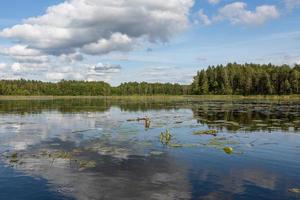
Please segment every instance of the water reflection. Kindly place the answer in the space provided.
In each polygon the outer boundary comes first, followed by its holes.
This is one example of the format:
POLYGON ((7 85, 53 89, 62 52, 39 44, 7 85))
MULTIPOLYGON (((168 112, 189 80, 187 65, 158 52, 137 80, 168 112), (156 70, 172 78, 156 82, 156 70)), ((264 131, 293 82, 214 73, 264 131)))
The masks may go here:
POLYGON ((193 108, 194 116, 198 119, 199 123, 207 124, 211 127, 216 128, 225 128, 233 131, 242 130, 251 131, 262 130, 267 131, 271 131, 279 129, 287 131, 297 131, 300 127, 300 106, 299 102, 252 102, 244 101, 224 102, 205 102, 193 108))
POLYGON ((11 165, 31 176, 37 176, 49 180, 54 186, 59 191, 66 195, 75 196, 77 200, 94 199, 190 199, 190 191, 185 167, 179 164, 165 153, 162 157, 148 156, 141 156, 131 155, 125 158, 119 155, 118 151, 114 151, 115 154, 106 155, 100 154, 87 146, 81 149, 77 147, 75 143, 68 143, 56 141, 46 143, 22 153, 20 153, 20 159, 18 164, 11 163, 11 165), (79 168, 78 164, 84 160, 89 161, 94 160, 96 165, 91 168, 79 168), (53 156, 55 151, 58 152, 64 151, 73 152, 71 157, 57 157, 53 156))
MULTIPOLYGON (((0 137, 1 167, 9 167, 27 177, 35 177, 37 181, 49 186, 49 190, 62 195, 58 199, 76 199, 80 200, 95 199, 256 199, 296 199, 300 196, 288 192, 289 188, 300 187, 299 155, 300 143, 298 131, 299 107, 298 103, 276 102, 225 102, 221 101, 177 102, 152 102, 91 100, 25 101, 0 101, 0 137), (160 141, 160 133, 169 130, 172 135, 170 142, 178 146, 163 145, 160 141), (219 130, 216 135, 193 135, 195 131, 211 129, 215 128, 219 130), (145 127, 143 122, 134 119, 145 117, 151 119, 151 127, 145 127), (234 151, 233 155, 227 155, 222 149, 227 146, 233 147, 234 151)), ((14 192, 1 193, 6 190, 0 186, 0 197, 6 199, 13 196, 14 192)), ((39 199, 30 192, 31 198, 27 197, 22 199, 39 199)), ((12 176, 11 182, 22 182, 12 176)), ((20 188, 15 189, 26 194, 30 193, 20 188)), ((5 177, 4 171, 0 171, 0 177, 5 177)))

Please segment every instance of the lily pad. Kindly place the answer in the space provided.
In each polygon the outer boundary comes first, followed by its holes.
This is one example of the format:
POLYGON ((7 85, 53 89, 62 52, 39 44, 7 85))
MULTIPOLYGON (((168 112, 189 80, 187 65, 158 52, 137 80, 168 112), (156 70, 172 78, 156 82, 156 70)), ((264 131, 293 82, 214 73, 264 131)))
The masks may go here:
POLYGON ((175 148, 180 148, 185 146, 181 144, 180 144, 170 144, 167 146, 175 148))
POLYGON ((234 150, 233 149, 232 147, 227 147, 223 148, 224 152, 228 154, 232 154, 234 150))

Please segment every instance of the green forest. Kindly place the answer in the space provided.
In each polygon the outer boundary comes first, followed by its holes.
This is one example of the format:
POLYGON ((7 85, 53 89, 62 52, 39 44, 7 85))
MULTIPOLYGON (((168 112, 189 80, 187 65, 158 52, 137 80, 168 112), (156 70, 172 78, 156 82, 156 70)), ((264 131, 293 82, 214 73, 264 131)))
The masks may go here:
POLYGON ((210 66, 205 70, 198 71, 191 85, 185 85, 166 83, 157 83, 135 82, 123 83, 117 87, 113 87, 107 83, 100 81, 95 82, 79 81, 71 81, 63 80, 57 83, 28 80, 0 80, 0 95, 13 95, 36 96, 40 95, 59 96, 103 96, 118 95, 122 96, 129 95, 206 95, 210 94, 225 95, 279 95, 300 94, 300 64, 293 67, 286 65, 277 66, 270 64, 266 65, 252 64, 242 64, 230 63, 225 66, 221 65, 214 66, 210 66))
POLYGON ((31 96, 29 95, 37 96, 41 95, 58 96, 99 96, 122 95, 185 95, 190 94, 190 86, 186 85, 172 84, 168 83, 164 84, 160 83, 145 83, 147 82, 138 83, 136 82, 124 83, 117 87, 113 87, 106 83, 101 81, 97 82, 77 81, 69 81, 63 80, 57 83, 45 82, 30 80, 0 80, 0 95, 12 95, 31 96))
POLYGON ((277 66, 270 64, 266 65, 252 64, 242 64, 230 63, 225 66, 220 65, 216 66, 209 66, 206 70, 202 70, 197 73, 191 86, 191 90, 192 94, 199 95, 205 94, 236 95, 279 95, 300 94, 300 65, 295 65, 293 68, 287 65, 277 66))

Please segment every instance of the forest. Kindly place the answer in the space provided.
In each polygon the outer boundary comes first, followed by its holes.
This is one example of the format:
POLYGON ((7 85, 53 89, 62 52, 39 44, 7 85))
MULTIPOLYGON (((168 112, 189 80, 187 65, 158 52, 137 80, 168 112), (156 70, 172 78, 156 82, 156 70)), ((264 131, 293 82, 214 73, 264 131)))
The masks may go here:
POLYGON ((4 95, 41 96, 45 95, 54 96, 102 96, 119 95, 121 96, 130 95, 210 95, 279 95, 300 94, 300 64, 293 67, 286 65, 277 66, 270 64, 266 65, 252 64, 242 64, 230 63, 225 66, 221 65, 214 66, 210 66, 206 69, 201 70, 197 72, 191 85, 185 85, 166 83, 159 83, 135 82, 123 83, 117 87, 113 87, 109 84, 102 81, 89 82, 85 81, 71 81, 63 80, 56 83, 31 80, 0 80, 0 95, 4 95))
POLYGON ((37 81, 31 80, 0 80, 0 95, 4 95, 11 96, 9 95, 31 96, 41 96, 45 95, 54 96, 98 96, 121 95, 185 95, 190 94, 190 86, 176 84, 164 83, 145 83, 147 82, 138 83, 136 82, 124 83, 117 87, 113 87, 106 83, 101 81, 97 82, 77 81, 69 81, 63 80, 57 83, 37 81))
POLYGON ((279 95, 300 94, 300 65, 296 65, 293 67, 286 65, 277 66, 270 64, 266 65, 252 64, 242 64, 230 63, 225 66, 221 65, 215 66, 210 66, 205 70, 198 71, 191 86, 191 90, 192 94, 197 95, 209 94, 232 95, 279 95))

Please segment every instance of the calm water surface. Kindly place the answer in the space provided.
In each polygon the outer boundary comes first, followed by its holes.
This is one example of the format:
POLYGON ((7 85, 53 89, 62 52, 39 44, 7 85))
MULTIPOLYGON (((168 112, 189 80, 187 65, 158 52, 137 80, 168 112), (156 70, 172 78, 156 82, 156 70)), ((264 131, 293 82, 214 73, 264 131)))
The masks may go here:
POLYGON ((167 200, 172 199, 243 199, 247 200, 260 199, 300 199, 300 194, 289 192, 290 188, 300 188, 300 102, 256 101, 145 101, 112 101, 97 99, 87 99, 83 100, 23 101, 0 101, 0 199, 11 200, 75 200, 126 199, 130 200, 151 199, 167 200), (168 143, 161 142, 160 133, 170 130, 172 137, 168 143), (201 130, 218 130, 217 136, 209 135, 194 135, 201 130), (145 129, 144 120, 138 121, 134 119, 147 117, 151 119, 150 127, 145 129), (228 154, 223 151, 225 147, 233 148, 233 154, 228 154))

